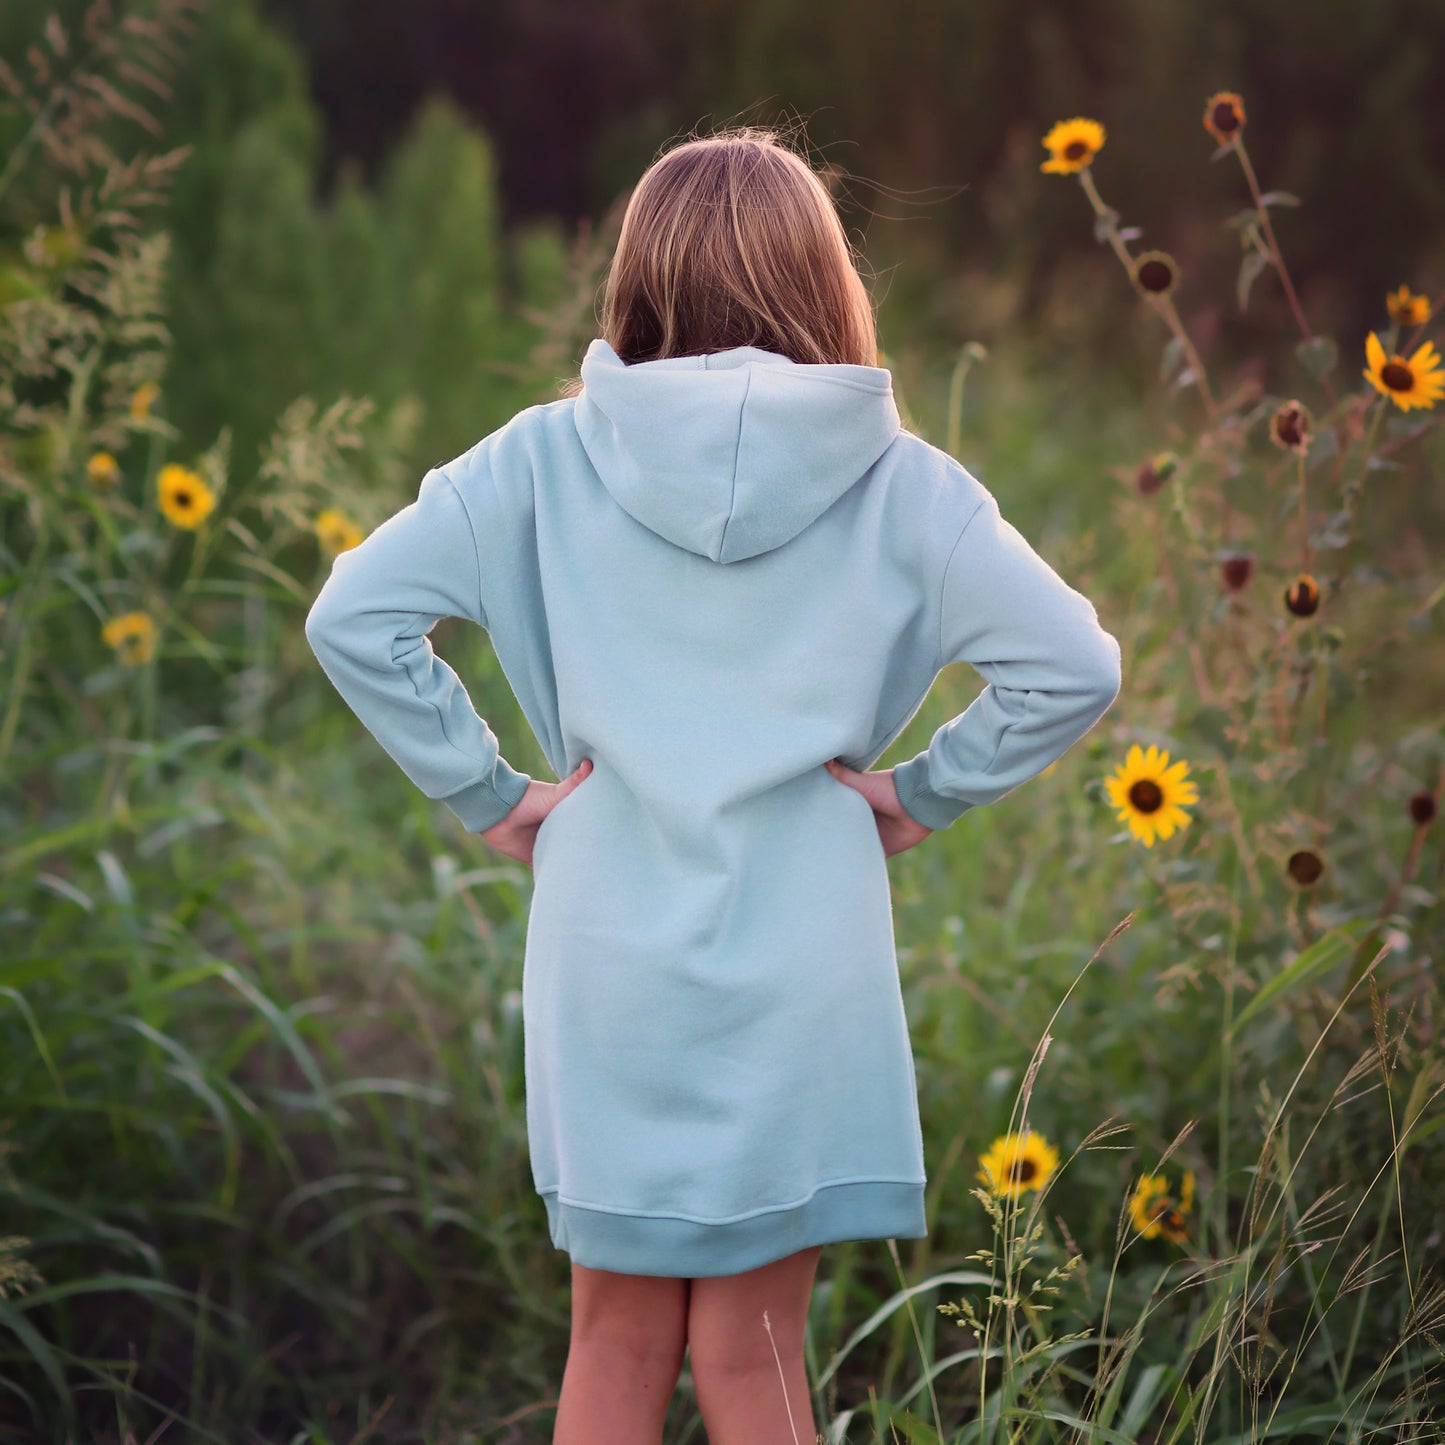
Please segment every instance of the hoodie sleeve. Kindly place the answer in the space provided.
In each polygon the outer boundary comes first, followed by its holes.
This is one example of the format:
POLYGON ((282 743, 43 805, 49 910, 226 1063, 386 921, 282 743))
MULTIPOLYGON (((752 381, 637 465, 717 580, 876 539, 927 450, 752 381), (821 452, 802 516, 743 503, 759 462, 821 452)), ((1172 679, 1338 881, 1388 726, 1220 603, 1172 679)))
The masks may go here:
POLYGON ((506 816, 525 793, 531 778, 512 769, 500 755, 497 737, 475 710, 457 674, 434 653, 428 634, 442 617, 463 617, 487 627, 481 600, 478 555, 466 505, 446 473, 434 468, 425 474, 416 500, 386 520, 358 545, 337 555, 330 574, 306 616, 305 635, 325 673, 367 729, 427 797, 444 803, 470 832, 483 832, 506 816))
POLYGON ((970 808, 994 802, 1037 775, 1063 754, 1104 716, 1121 689, 1121 659, 1118 641, 1100 625, 1093 603, 1063 581, 1001 513, 991 493, 976 506, 958 537, 945 568, 941 597, 939 667, 956 660, 970 663, 988 683, 967 709, 938 729, 926 750, 893 770, 899 803, 915 820, 934 830, 948 827, 970 808))

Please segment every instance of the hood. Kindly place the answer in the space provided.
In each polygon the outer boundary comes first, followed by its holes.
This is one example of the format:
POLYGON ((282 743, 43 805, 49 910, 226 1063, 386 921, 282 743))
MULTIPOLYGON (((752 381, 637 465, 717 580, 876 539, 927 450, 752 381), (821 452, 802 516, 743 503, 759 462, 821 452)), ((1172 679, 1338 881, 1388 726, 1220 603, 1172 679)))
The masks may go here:
POLYGON ((749 346, 712 353, 625 364, 603 338, 590 342, 580 370, 585 389, 576 399, 575 422, 583 446, 610 495, 633 518, 673 544, 724 564, 781 547, 819 517, 877 461, 901 429, 888 369, 851 364, 800 364, 781 354, 749 346))

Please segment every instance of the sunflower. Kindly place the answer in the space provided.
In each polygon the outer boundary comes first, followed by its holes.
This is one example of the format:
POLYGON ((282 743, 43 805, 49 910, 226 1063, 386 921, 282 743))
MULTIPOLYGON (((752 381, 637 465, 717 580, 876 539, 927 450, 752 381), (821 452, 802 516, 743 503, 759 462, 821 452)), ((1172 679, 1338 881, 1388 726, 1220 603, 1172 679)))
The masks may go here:
POLYGON ((1146 755, 1137 743, 1131 746, 1124 762, 1104 782, 1112 806, 1116 807, 1120 821, 1126 821, 1135 835, 1146 847, 1152 846, 1156 836, 1166 839, 1192 820, 1181 805, 1197 803, 1197 785, 1186 779, 1188 764, 1181 760, 1169 767, 1169 754, 1151 743, 1146 755))
POLYGON ((1186 1217, 1192 1210, 1194 1198, 1194 1175, 1192 1170, 1184 1170, 1178 1196, 1171 1195, 1167 1179, 1162 1175, 1145 1173, 1129 1198, 1129 1210, 1136 1230, 1146 1239, 1160 1237, 1175 1243, 1184 1243, 1188 1236, 1186 1217))
POLYGON ((96 451, 89 459, 86 466, 87 475, 92 484, 101 488, 107 488, 115 484, 120 474, 120 468, 114 456, 107 451, 96 451))
POLYGON ((141 420, 150 416, 152 407, 160 395, 160 387, 154 381, 145 381, 138 386, 131 398, 130 413, 133 420, 141 420))
POLYGON ((1311 616, 1318 610, 1320 599, 1320 591, 1317 581, 1311 574, 1301 573, 1285 590, 1285 604, 1289 611, 1298 616, 1311 616))
POLYGON ((175 525, 187 529, 195 529, 215 507, 215 497, 198 472, 176 464, 168 464, 161 469, 157 479, 159 503, 164 513, 175 525))
POLYGON ((1041 165, 1041 171, 1062 174, 1076 173, 1087 167, 1105 142, 1105 129, 1097 122, 1080 116, 1069 120, 1057 122, 1041 142, 1050 152, 1050 159, 1041 165))
POLYGON ((314 522, 314 529, 323 546, 333 555, 357 546, 364 538, 361 530, 341 509, 329 508, 319 513, 314 522))
POLYGON ((995 1193, 1017 1198, 1026 1190, 1041 1189, 1058 1167, 1058 1151, 1036 1131, 1027 1128, 1023 1134, 1011 1132, 994 1140, 988 1151, 982 1156, 977 1178, 995 1193))
POLYGON ((1270 429, 1270 440, 1283 449, 1303 453, 1307 451, 1312 431, 1312 422, 1309 410, 1299 400, 1288 400, 1279 406, 1273 416, 1270 429))
POLYGON ((146 611, 134 611, 111 618, 102 627, 102 640, 115 650, 126 666, 135 666, 151 661, 155 655, 157 630, 153 619, 146 611))
POLYGON ((1149 250, 1139 255, 1134 262, 1131 273, 1134 286, 1147 296, 1166 296, 1176 287, 1179 273, 1177 264, 1168 253, 1157 250, 1149 250))
POLYGON ((1398 354, 1387 357, 1383 347, 1373 330, 1368 337, 1366 345, 1368 365, 1362 373, 1383 395, 1389 397, 1403 412, 1415 407, 1425 409, 1432 408, 1445 392, 1445 371, 1441 367, 1440 355, 1431 341, 1425 341, 1408 360, 1398 354))
POLYGON ((1248 554, 1238 554, 1225 559, 1221 566, 1221 576, 1225 586, 1229 591, 1236 592, 1241 591, 1251 580, 1254 570, 1254 558, 1248 554))
POLYGON ((1158 491, 1178 469, 1178 457, 1171 451, 1163 451, 1155 454, 1139 465, 1135 475, 1136 488, 1142 495, 1150 495, 1158 491))
POLYGON ((1388 294, 1386 298, 1387 309, 1392 319, 1404 326, 1418 326, 1429 320, 1432 311, 1428 298, 1421 294, 1411 293, 1406 285, 1402 284, 1396 292, 1388 294))
POLYGON ((1222 145, 1229 145, 1240 135, 1245 122, 1245 112, 1243 98, 1235 92, 1222 91, 1211 95, 1206 103, 1203 121, 1206 130, 1222 145))
POLYGON ((1292 853, 1286 863, 1286 869, 1292 880, 1304 888, 1310 886, 1319 880, 1324 870, 1324 864, 1318 853, 1306 847, 1292 853))

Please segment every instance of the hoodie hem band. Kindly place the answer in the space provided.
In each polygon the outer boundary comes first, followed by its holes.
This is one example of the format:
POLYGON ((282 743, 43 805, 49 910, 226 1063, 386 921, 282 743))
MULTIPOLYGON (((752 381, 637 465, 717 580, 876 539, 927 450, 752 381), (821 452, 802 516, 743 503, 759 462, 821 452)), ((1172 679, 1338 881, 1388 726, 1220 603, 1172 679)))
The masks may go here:
POLYGON ((812 1246, 844 1241, 927 1237, 923 1183, 863 1182, 820 1187, 800 1205, 713 1223, 668 1216, 606 1212, 560 1201, 556 1190, 538 1191, 544 1200, 552 1243, 584 1267, 627 1273, 686 1278, 725 1275, 747 1271, 812 1246))

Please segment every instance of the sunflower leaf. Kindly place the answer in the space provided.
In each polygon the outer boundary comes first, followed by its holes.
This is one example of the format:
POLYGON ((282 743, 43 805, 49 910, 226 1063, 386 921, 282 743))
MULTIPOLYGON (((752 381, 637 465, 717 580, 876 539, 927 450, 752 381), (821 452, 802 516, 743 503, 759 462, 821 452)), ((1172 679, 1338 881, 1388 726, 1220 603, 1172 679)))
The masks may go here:
POLYGON ((1297 206, 1301 204, 1300 198, 1290 193, 1283 191, 1270 191, 1260 196, 1259 205, 1266 208, 1272 204, 1279 205, 1297 206))
POLYGON ((1351 518, 1348 510, 1340 510, 1328 517, 1320 529, 1310 536, 1310 546, 1314 549, 1333 549, 1347 546, 1350 538, 1349 526, 1351 518))
POLYGON ((1164 348, 1161 356, 1160 377, 1162 381, 1168 382, 1183 360, 1185 355, 1183 341, 1177 336, 1171 338, 1164 348))
POLYGON ((1374 923, 1369 918, 1357 918, 1332 929, 1299 954, 1291 963, 1268 979, 1234 1020, 1228 1031, 1231 1037, 1273 998, 1345 962, 1362 937, 1370 933, 1374 923))
POLYGON ((1313 375, 1322 376, 1334 368, 1338 359, 1338 348, 1334 340, 1327 336, 1317 336, 1296 344, 1295 352, 1302 365, 1313 375))
POLYGON ((1247 312, 1249 294, 1254 282, 1269 263, 1267 256, 1260 249, 1252 249, 1243 257, 1237 281, 1237 298, 1241 313, 1247 312))
POLYGON ((1138 227, 1132 226, 1121 229, 1119 232, 1119 239, 1126 242, 1141 237, 1143 233, 1142 229, 1138 227))
POLYGON ((1111 233, 1119 219, 1120 213, 1112 207, 1106 207, 1104 211, 1096 214, 1094 225, 1094 235, 1097 242, 1107 243, 1111 233))

